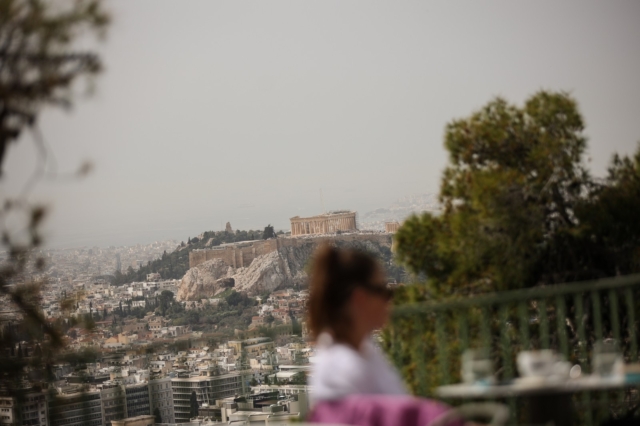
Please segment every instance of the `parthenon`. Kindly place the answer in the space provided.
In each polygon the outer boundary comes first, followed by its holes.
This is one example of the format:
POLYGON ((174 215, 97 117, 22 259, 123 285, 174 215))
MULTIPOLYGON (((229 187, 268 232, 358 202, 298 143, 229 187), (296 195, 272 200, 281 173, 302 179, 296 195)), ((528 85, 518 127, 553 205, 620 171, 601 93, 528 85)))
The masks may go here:
POLYGON ((335 212, 331 212, 316 216, 304 218, 298 216, 290 218, 291 224, 291 236, 311 234, 325 234, 334 233, 338 231, 353 231, 357 230, 356 221, 356 212, 352 211, 339 211, 335 212))

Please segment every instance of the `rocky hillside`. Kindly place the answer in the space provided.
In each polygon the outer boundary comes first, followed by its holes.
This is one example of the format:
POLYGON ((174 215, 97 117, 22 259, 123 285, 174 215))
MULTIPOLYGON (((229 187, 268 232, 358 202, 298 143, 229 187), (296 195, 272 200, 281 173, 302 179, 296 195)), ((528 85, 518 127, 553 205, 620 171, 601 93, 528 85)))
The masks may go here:
MULTIPOLYGON (((307 266, 312 255, 318 245, 317 239, 308 238, 296 247, 284 247, 262 256, 256 257, 248 267, 234 269, 219 259, 210 260, 188 270, 181 281, 177 296, 177 300, 195 300, 212 297, 230 287, 234 287, 238 291, 247 292, 250 296, 279 288, 292 287, 298 285, 307 285, 307 266)), ((344 246, 355 247, 369 251, 387 264, 391 261, 391 235, 386 239, 377 239, 353 241, 336 241, 337 246, 344 246)))

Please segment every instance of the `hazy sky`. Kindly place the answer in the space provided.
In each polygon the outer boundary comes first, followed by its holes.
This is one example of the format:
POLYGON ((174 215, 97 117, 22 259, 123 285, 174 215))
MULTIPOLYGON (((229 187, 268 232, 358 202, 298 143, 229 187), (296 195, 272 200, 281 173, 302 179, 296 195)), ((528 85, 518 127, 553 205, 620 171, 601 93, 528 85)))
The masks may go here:
MULTIPOLYGON (((49 244, 56 246, 131 244, 173 238, 181 240, 206 230, 221 229, 227 220, 237 229, 261 228, 269 223, 286 229, 289 217, 321 213, 320 188, 327 209, 354 209, 364 212, 411 194, 437 192, 446 157, 443 147, 443 127, 451 119, 468 115, 498 94, 518 104, 539 89, 567 90, 577 99, 586 121, 592 171, 602 176, 613 152, 632 153, 640 135, 640 1, 421 2, 415 1, 197 1, 124 0, 107 2, 115 19, 106 41, 99 47, 107 70, 98 79, 95 95, 78 101, 73 112, 48 111, 41 116, 41 128, 62 172, 74 170, 86 158, 95 163, 95 172, 81 183, 43 182, 30 195, 54 208, 46 226, 49 244)), ((16 193, 36 164, 32 140, 26 134, 9 152, 2 192, 16 193)))

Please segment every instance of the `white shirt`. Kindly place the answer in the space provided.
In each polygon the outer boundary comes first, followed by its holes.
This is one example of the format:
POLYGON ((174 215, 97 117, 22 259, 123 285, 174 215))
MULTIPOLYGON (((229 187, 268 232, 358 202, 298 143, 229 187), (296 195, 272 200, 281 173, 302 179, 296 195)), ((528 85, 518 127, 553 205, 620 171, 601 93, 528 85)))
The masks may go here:
POLYGON ((318 337, 317 352, 310 379, 312 404, 321 401, 339 399, 348 395, 357 394, 394 394, 406 395, 407 391, 397 372, 390 364, 377 346, 368 338, 363 341, 359 352, 347 344, 335 343, 329 334, 323 333, 318 337))

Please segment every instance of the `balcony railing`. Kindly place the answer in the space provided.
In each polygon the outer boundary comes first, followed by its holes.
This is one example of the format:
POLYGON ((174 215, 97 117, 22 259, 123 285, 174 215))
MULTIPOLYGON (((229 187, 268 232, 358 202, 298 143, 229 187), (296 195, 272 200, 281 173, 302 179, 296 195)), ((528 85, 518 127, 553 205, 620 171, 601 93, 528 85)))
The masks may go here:
MULTIPOLYGON (((460 382, 460 363, 462 354, 466 349, 485 348, 489 350, 496 367, 496 378, 502 382, 516 377, 515 359, 518 352, 526 350, 553 349, 562 354, 571 362, 581 366, 583 374, 590 374, 591 354, 595 342, 605 339, 614 339, 619 345, 626 363, 638 362, 638 319, 640 315, 640 274, 600 280, 554 285, 536 288, 398 306, 393 312, 391 323, 384 335, 387 348, 394 362, 403 373, 414 393, 423 396, 433 396, 436 386, 460 382)), ((574 396, 574 406, 581 424, 596 424, 613 414, 620 415, 638 404, 638 389, 612 392, 585 392, 574 396)), ((510 400, 514 420, 520 417, 522 401, 510 400)))

